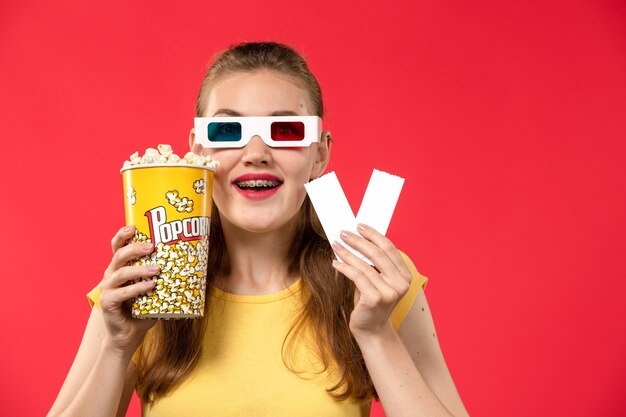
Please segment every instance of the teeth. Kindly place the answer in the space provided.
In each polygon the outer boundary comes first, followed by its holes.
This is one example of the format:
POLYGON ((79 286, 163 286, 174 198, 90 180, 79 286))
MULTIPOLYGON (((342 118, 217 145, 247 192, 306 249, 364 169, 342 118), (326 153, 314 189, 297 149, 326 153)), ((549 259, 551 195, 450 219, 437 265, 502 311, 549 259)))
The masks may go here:
POLYGON ((263 180, 249 180, 247 181, 242 181, 235 183, 240 187, 248 188, 259 187, 275 187, 281 184, 277 181, 263 180))

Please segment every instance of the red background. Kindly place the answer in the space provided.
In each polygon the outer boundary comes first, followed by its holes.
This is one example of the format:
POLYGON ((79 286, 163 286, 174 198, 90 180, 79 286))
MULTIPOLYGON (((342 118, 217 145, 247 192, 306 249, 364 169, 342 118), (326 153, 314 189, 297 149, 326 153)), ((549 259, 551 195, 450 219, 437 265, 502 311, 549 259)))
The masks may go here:
MULTIPOLYGON (((3 144, 0 254, 3 258, 0 402, 3 415, 42 416, 51 405, 73 360, 89 310, 84 294, 98 283, 110 257, 109 238, 123 222, 122 189, 118 168, 131 152, 161 143, 171 143, 179 153, 185 151, 197 90, 208 62, 215 52, 242 40, 274 39, 292 44, 307 57, 322 86, 327 106, 326 126, 335 134, 333 165, 354 208, 358 206, 373 167, 406 177, 405 187, 388 234, 431 280, 427 291, 445 358, 469 413, 475 416, 614 416, 626 414, 625 248, 626 116, 626 7, 623 1, 588 0, 508 2, 402 1, 371 4, 354 1, 241 1, 234 4, 191 0, 168 7, 149 1, 77 2, 2 1, 0 5, 0 135, 3 144)), ((134 401, 129 416, 140 414, 134 401)))

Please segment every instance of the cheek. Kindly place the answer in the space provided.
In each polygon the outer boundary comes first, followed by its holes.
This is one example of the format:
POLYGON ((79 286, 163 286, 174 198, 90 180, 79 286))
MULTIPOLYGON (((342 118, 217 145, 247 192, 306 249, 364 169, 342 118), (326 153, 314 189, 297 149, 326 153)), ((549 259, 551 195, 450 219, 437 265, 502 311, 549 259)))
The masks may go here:
POLYGON ((229 178, 226 172, 222 171, 223 172, 216 172, 214 179, 214 185, 213 198, 216 200, 221 201, 222 197, 228 190, 231 184, 228 179, 229 178))
POLYGON ((222 201, 222 197, 227 191, 230 186, 229 177, 228 173, 232 170, 233 166, 237 163, 237 159, 232 151, 226 150, 205 149, 203 153, 205 155, 209 155, 215 160, 219 161, 219 165, 216 170, 214 176, 214 183, 213 198, 217 205, 222 201))
POLYGON ((216 179, 219 179, 222 175, 226 175, 237 163, 240 157, 235 151, 228 149, 221 150, 209 149, 205 149, 202 153, 206 156, 211 156, 211 158, 218 161, 219 165, 216 170, 216 179))
POLYGON ((291 153, 285 154, 281 160, 282 166, 295 178, 302 178, 305 183, 309 181, 314 163, 314 160, 309 149, 303 150, 298 149, 291 153))
POLYGON ((205 156, 210 156, 214 159, 218 159, 217 155, 219 155, 220 151, 221 150, 208 148, 203 148, 202 150, 202 154, 205 156))

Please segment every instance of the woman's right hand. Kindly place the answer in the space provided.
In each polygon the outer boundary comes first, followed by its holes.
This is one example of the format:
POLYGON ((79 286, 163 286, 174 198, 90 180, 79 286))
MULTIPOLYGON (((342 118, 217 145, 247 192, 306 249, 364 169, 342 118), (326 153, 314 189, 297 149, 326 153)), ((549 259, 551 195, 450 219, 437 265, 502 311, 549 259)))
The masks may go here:
POLYGON ((135 280, 141 277, 150 277, 158 274, 160 270, 158 266, 154 265, 127 266, 130 261, 152 253, 153 244, 148 242, 125 243, 134 235, 135 229, 132 225, 119 230, 113 238, 111 242, 114 255, 104 274, 104 277, 100 285, 102 311, 107 331, 104 342, 109 347, 131 356, 148 330, 155 324, 157 320, 132 318, 126 302, 154 288, 155 282, 151 280, 134 283, 135 280))

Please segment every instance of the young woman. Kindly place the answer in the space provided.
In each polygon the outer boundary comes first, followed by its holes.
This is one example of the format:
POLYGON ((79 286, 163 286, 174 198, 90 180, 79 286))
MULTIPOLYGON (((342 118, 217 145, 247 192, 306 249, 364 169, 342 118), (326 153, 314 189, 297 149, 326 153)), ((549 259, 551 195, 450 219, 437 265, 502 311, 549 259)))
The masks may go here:
MULTIPOLYGON (((427 281, 389 239, 363 224, 358 234, 342 233, 342 242, 328 243, 302 184, 323 174, 329 160, 332 141, 330 132, 324 130, 312 145, 297 147, 272 147, 272 141, 255 135, 243 146, 228 148, 203 147, 192 128, 189 140, 193 152, 209 154, 221 162, 215 174, 206 306, 204 319, 172 321, 132 320, 124 302, 153 288, 154 282, 132 283, 135 278, 157 275, 159 269, 149 266, 126 266, 129 261, 151 252, 151 244, 125 244, 135 231, 132 226, 120 229, 112 239, 113 257, 99 286, 88 295, 94 304, 79 351, 49 416, 124 416, 133 390, 137 389, 145 416, 369 416, 372 398, 379 397, 388 416, 467 416, 439 347, 423 287, 427 281), (351 254, 344 246, 356 248, 373 262, 373 267, 351 254)), ((197 101, 198 117, 231 117, 266 116, 324 116, 320 87, 301 56, 285 45, 263 42, 238 44, 218 56, 204 79, 197 101)))

